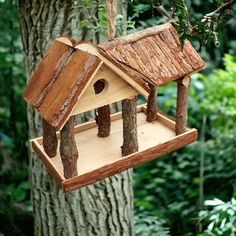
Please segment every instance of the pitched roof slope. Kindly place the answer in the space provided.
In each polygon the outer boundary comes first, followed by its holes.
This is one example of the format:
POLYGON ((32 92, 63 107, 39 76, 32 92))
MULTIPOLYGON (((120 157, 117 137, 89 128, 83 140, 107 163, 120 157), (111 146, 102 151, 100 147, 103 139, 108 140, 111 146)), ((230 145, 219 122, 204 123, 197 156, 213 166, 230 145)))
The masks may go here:
POLYGON ((77 101, 78 97, 85 87, 92 74, 96 71, 100 64, 101 60, 95 56, 89 53, 74 49, 74 48, 55 40, 54 42, 47 52, 43 59, 38 66, 23 95, 24 99, 31 105, 37 109, 42 117, 49 123, 57 129, 61 129, 68 118, 73 108, 77 101))
POLYGON ((134 71, 137 72, 135 76, 140 76, 140 74, 144 77, 146 81, 158 86, 166 84, 181 77, 186 76, 203 68, 205 64, 188 40, 184 41, 183 49, 180 43, 178 35, 174 27, 169 23, 163 25, 150 28, 133 34, 118 38, 110 42, 99 45, 99 48, 109 57, 116 61, 121 67, 125 68, 130 77, 134 75, 134 71))

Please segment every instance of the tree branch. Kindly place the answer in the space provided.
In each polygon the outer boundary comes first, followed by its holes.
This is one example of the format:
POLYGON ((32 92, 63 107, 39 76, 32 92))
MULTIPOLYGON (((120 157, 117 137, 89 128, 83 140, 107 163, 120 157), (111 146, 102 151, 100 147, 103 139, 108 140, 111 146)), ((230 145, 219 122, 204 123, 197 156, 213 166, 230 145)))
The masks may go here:
POLYGON ((229 0, 229 1, 222 5, 214 11, 205 15, 206 16, 210 17, 216 14, 219 14, 228 9, 230 9, 231 6, 236 3, 235 0, 229 0))
POLYGON ((171 20, 172 18, 171 14, 169 14, 169 12, 161 5, 159 6, 154 6, 154 8, 164 17, 168 19, 166 20, 171 20))

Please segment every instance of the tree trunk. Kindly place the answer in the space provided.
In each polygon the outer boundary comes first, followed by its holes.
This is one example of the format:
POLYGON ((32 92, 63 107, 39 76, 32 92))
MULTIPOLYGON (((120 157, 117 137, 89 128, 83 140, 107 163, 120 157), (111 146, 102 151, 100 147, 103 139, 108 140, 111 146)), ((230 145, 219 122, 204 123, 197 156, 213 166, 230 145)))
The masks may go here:
MULTIPOLYGON (((64 235, 76 235, 89 236, 100 235, 104 236, 131 235, 133 234, 132 215, 133 202, 132 187, 132 178, 131 171, 127 171, 104 180, 80 189, 71 193, 65 194, 59 189, 56 183, 48 173, 45 168, 40 159, 31 152, 30 163, 33 209, 35 218, 34 222, 35 226, 35 235, 64 235)), ((44 0, 40 1, 19 0, 21 30, 23 45, 25 56, 25 63, 27 80, 29 80, 39 60, 47 49, 52 40, 61 35, 66 34, 74 36, 72 30, 76 28, 77 20, 94 19, 97 7, 90 9, 82 5, 87 1, 57 0, 48 1, 44 0), (76 6, 77 1, 80 5, 76 6)), ((32 138, 42 134, 41 123, 38 114, 32 109, 28 107, 29 136, 32 138)), ((80 36, 80 38, 92 40, 96 39, 95 34, 91 27, 75 33, 80 36)))
POLYGON ((138 146, 137 127, 137 118, 136 97, 131 99, 126 99, 122 101, 122 109, 123 129, 123 144, 121 148, 122 152, 122 156, 125 156, 133 153, 138 151, 138 146))

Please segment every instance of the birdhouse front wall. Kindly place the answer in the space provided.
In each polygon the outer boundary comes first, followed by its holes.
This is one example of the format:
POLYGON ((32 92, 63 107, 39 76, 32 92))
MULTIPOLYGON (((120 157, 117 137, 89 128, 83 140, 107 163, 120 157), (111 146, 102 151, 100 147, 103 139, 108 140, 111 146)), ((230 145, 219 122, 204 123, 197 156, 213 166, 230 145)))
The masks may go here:
POLYGON ((95 76, 91 80, 88 85, 81 97, 80 97, 73 110, 71 115, 76 115, 80 113, 84 112, 110 104, 120 101, 124 99, 131 98, 137 95, 138 93, 137 91, 118 75, 113 71, 105 65, 103 64, 95 76), (100 84, 100 88, 96 90, 96 85, 100 84))

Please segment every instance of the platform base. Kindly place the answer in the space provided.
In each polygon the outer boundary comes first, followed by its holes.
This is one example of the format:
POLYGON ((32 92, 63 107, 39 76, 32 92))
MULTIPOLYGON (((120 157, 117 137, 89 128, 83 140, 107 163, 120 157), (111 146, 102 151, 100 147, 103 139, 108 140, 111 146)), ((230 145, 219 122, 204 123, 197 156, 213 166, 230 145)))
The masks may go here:
POLYGON ((59 151, 56 157, 50 158, 47 155, 44 151, 42 144, 42 137, 31 140, 33 149, 42 160, 47 167, 50 173, 53 175, 64 192, 72 191, 81 187, 95 182, 140 164, 147 162, 171 152, 189 144, 193 142, 197 139, 197 129, 189 129, 183 134, 176 136, 175 133, 175 121, 160 113, 157 113, 157 121, 149 123, 146 120, 146 106, 142 106, 138 108, 137 122, 138 126, 138 135, 139 151, 130 155, 123 157, 121 155, 122 135, 122 122, 121 113, 117 113, 112 116, 111 133, 109 137, 103 138, 97 137, 97 127, 95 121, 89 122, 76 126, 74 130, 79 156, 77 164, 78 172, 78 176, 69 179, 65 179, 63 173, 63 169, 59 151))

